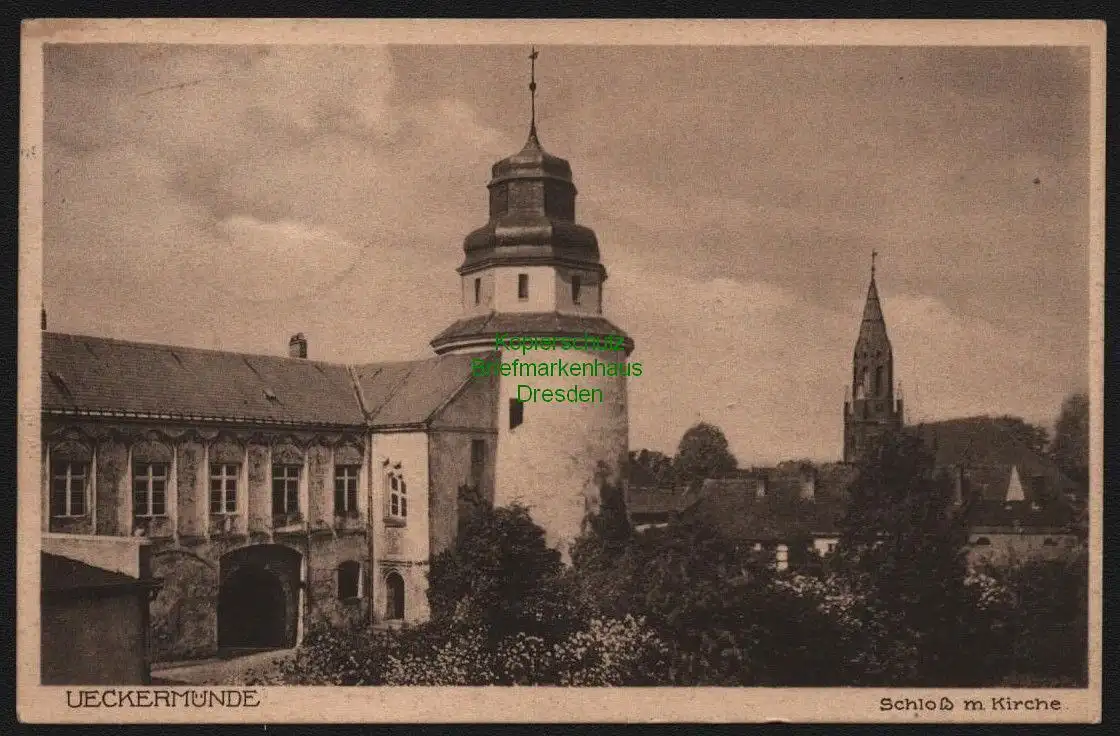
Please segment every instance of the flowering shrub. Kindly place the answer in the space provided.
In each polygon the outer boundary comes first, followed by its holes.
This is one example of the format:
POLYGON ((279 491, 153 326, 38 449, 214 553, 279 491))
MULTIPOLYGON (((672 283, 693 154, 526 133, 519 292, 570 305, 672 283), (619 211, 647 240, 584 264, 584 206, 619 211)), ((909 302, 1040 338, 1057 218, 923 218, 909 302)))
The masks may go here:
POLYGON ((592 620, 587 630, 574 633, 553 647, 553 657, 556 669, 556 684, 572 686, 608 686, 653 684, 653 675, 662 668, 664 658, 668 653, 668 649, 642 619, 628 615, 620 620, 592 620))

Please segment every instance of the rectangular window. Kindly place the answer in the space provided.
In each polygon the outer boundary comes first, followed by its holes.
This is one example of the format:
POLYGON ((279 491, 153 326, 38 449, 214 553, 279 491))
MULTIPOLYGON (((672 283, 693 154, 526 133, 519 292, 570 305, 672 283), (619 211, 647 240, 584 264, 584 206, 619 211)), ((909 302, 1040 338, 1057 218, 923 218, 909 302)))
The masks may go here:
POLYGON ((389 491, 389 501, 388 516, 404 520, 407 516, 407 498, 406 493, 407 489, 405 481, 402 474, 394 472, 390 474, 388 479, 389 491))
POLYGON ((360 466, 352 465, 335 466, 335 515, 341 515, 358 510, 358 498, 359 474, 360 466))
POLYGON ((290 514, 299 512, 299 487, 301 467, 297 465, 273 465, 273 484, 272 507, 273 514, 290 514))
POLYGON ((84 516, 86 512, 86 483, 87 469, 84 463, 61 461, 52 462, 50 511, 52 516, 58 517, 77 516, 84 516))
POLYGON ((168 465, 164 463, 141 463, 133 467, 134 517, 157 517, 166 515, 166 492, 168 476, 168 465))
POLYGON ((235 464, 210 464, 210 514, 235 513, 237 510, 237 484, 239 473, 239 466, 235 464))
POLYGON ((474 305, 480 305, 481 289, 481 278, 474 278, 474 305))
POLYGON ((524 403, 514 398, 509 400, 509 428, 513 429, 521 425, 524 419, 524 403))
POLYGON ((480 485, 485 465, 486 445, 485 440, 473 439, 471 442, 471 460, 470 481, 472 485, 476 487, 480 485))
POLYGON ((571 278, 571 284, 572 302, 577 305, 580 304, 581 298, 581 276, 575 273, 571 278))
POLYGON ((360 563, 352 561, 342 562, 337 569, 337 595, 340 600, 350 600, 360 598, 362 593, 361 588, 362 572, 360 563))
POLYGON ((528 274, 518 274, 518 298, 521 300, 527 300, 529 296, 529 278, 528 274))

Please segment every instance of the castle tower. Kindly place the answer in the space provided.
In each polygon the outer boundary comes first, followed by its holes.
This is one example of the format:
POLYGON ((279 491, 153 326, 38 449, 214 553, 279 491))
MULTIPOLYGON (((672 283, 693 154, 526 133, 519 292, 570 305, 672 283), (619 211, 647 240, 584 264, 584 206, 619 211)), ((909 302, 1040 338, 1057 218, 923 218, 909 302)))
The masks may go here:
POLYGON ((864 462, 873 456, 880 440, 889 433, 896 433, 902 430, 903 408, 902 399, 895 399, 892 351, 880 303, 875 280, 875 259, 878 253, 872 252, 871 278, 853 357, 853 372, 850 394, 844 405, 844 461, 850 463, 864 462))
POLYGON ((436 353, 476 353, 489 364, 481 370, 493 371, 499 386, 493 503, 499 507, 516 502, 528 507, 535 522, 545 529, 548 542, 567 558, 570 544, 580 533, 588 513, 599 510, 601 482, 621 485, 628 451, 627 357, 634 347, 632 340, 603 316, 603 289, 607 277, 594 231, 576 223, 575 200, 577 192, 568 161, 545 152, 539 140, 535 120, 535 61, 538 53, 533 49, 530 86, 532 110, 527 142, 519 152, 494 164, 489 188, 489 220, 465 237, 461 277, 462 316, 430 342, 436 353), (542 349, 526 351, 506 345, 510 338, 543 338, 542 349), (564 392, 563 402, 545 394, 544 389, 564 392), (561 374, 558 360, 569 367, 561 374), (608 350, 602 341, 618 346, 608 350))

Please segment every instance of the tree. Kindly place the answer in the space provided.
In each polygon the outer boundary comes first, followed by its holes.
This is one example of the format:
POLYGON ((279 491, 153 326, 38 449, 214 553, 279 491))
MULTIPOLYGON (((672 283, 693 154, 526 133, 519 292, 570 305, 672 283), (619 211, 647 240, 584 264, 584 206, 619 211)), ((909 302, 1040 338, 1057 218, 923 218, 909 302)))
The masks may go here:
POLYGON ((653 450, 643 449, 639 451, 631 451, 629 458, 629 481, 632 486, 658 486, 672 483, 674 479, 673 459, 663 453, 653 450))
POLYGON ((1048 448, 1050 441, 1049 433, 1045 428, 1029 423, 1018 417, 1006 415, 995 419, 996 424, 1014 437, 1024 445, 1039 455, 1044 456, 1048 454, 1048 448))
POLYGON ((735 469, 739 463, 730 451, 726 437, 718 427, 702 422, 687 430, 680 441, 674 465, 683 478, 690 480, 699 480, 719 476, 735 469))
POLYGON ((479 628, 492 644, 509 635, 518 632, 553 640, 569 633, 584 623, 562 578, 563 566, 559 552, 547 546, 543 530, 533 522, 525 506, 515 505, 501 508, 477 507, 464 524, 456 545, 432 558, 429 574, 428 598, 433 621, 450 628, 479 628))
POLYGON ((1084 488, 1088 487, 1089 445, 1089 399, 1087 393, 1076 393, 1067 397, 1063 402, 1060 413, 1055 425, 1054 436, 1050 447, 1051 455, 1061 470, 1072 480, 1076 482, 1084 488))
POLYGON ((862 647, 873 661, 863 685, 952 685, 961 677, 968 677, 969 661, 962 649, 967 638, 960 635, 970 612, 965 588, 967 528, 964 511, 953 507, 951 484, 934 475, 933 459, 918 438, 904 435, 887 438, 877 460, 863 467, 850 489, 850 501, 839 525, 841 532, 837 563, 865 599, 866 639, 862 647))

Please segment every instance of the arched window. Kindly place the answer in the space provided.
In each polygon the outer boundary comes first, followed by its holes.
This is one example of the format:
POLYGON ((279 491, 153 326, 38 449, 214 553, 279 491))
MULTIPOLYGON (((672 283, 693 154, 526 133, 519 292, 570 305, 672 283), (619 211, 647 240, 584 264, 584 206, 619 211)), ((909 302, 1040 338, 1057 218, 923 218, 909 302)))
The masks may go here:
POLYGON ((405 609, 405 588, 403 579, 398 572, 392 571, 385 577, 386 593, 386 602, 385 619, 390 620, 403 620, 405 609))
POLYGON ((341 600, 349 600, 361 598, 362 594, 361 583, 362 579, 360 562, 352 561, 345 561, 339 565, 336 572, 337 580, 337 597, 341 600))
POLYGON ((882 393, 884 385, 884 369, 881 365, 875 368, 875 382, 874 386, 875 394, 879 395, 882 393))
POLYGON ((399 471, 394 471, 389 473, 388 478, 388 515, 393 518, 403 520, 407 518, 407 487, 403 474, 399 471))
POLYGON ((977 546, 990 546, 991 542, 989 538, 985 537, 980 537, 973 543, 977 546))

